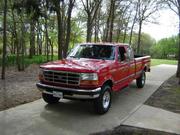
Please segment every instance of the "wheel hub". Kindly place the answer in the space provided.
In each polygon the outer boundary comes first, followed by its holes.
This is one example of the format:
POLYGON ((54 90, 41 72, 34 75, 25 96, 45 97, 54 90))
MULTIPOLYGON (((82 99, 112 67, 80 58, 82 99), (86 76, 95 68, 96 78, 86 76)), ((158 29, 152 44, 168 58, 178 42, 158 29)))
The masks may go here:
POLYGON ((142 78, 142 84, 145 84, 145 75, 143 73, 142 78))
POLYGON ((104 108, 108 108, 108 107, 110 103, 110 93, 107 91, 106 91, 103 96, 103 106, 104 108))

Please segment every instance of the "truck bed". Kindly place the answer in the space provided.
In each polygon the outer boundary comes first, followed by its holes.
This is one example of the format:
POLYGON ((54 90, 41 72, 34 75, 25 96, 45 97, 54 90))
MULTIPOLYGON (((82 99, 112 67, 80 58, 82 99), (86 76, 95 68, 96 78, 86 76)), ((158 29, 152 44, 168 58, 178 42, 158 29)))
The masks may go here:
POLYGON ((146 67, 145 71, 148 72, 150 71, 150 56, 145 55, 147 56, 141 55, 134 55, 135 64, 136 66, 136 71, 135 69, 136 73, 137 73, 141 71, 143 67, 146 67))

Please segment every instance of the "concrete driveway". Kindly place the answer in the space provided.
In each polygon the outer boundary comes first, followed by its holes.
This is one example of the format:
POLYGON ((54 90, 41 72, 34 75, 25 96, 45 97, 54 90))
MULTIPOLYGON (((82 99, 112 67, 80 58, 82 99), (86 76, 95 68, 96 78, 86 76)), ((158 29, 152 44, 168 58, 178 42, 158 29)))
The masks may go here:
POLYGON ((152 67, 152 72, 147 74, 147 79, 145 87, 142 89, 137 89, 134 81, 128 88, 127 88, 120 92, 113 94, 113 99, 111 108, 107 114, 103 115, 98 115, 94 113, 92 104, 87 102, 72 101, 66 100, 62 100, 59 104, 53 105, 48 105, 41 99, 31 103, 26 104, 4 111, 0 111, 0 134, 5 135, 76 135, 87 134, 101 131, 113 128, 121 124, 122 121, 128 116, 133 113, 134 110, 147 100, 150 95, 166 80, 176 72, 176 66, 166 65, 152 67))

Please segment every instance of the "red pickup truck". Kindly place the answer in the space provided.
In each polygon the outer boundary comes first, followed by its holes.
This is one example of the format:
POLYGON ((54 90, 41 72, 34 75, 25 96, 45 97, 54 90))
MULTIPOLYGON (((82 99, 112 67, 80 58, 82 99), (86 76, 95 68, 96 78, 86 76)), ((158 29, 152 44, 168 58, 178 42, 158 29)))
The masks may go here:
POLYGON ((142 56, 134 55, 132 49, 129 45, 125 44, 105 43, 85 43, 78 45, 71 51, 66 59, 56 61, 47 63, 40 66, 39 81, 36 85, 37 85, 38 89, 42 92, 42 96, 45 102, 50 103, 48 104, 57 103, 61 98, 70 99, 91 100, 94 104, 96 112, 100 114, 106 113, 109 109, 111 104, 111 92, 119 91, 123 88, 127 86, 135 79, 138 88, 142 88, 145 84, 146 77, 145 72, 150 72, 150 56, 142 56))

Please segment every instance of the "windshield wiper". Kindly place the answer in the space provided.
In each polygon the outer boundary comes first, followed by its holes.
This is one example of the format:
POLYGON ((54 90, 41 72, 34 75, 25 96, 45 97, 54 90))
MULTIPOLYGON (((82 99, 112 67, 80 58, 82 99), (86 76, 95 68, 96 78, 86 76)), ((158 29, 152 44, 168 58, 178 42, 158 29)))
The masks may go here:
POLYGON ((81 57, 72 56, 68 56, 71 58, 81 59, 79 58, 81 57))

